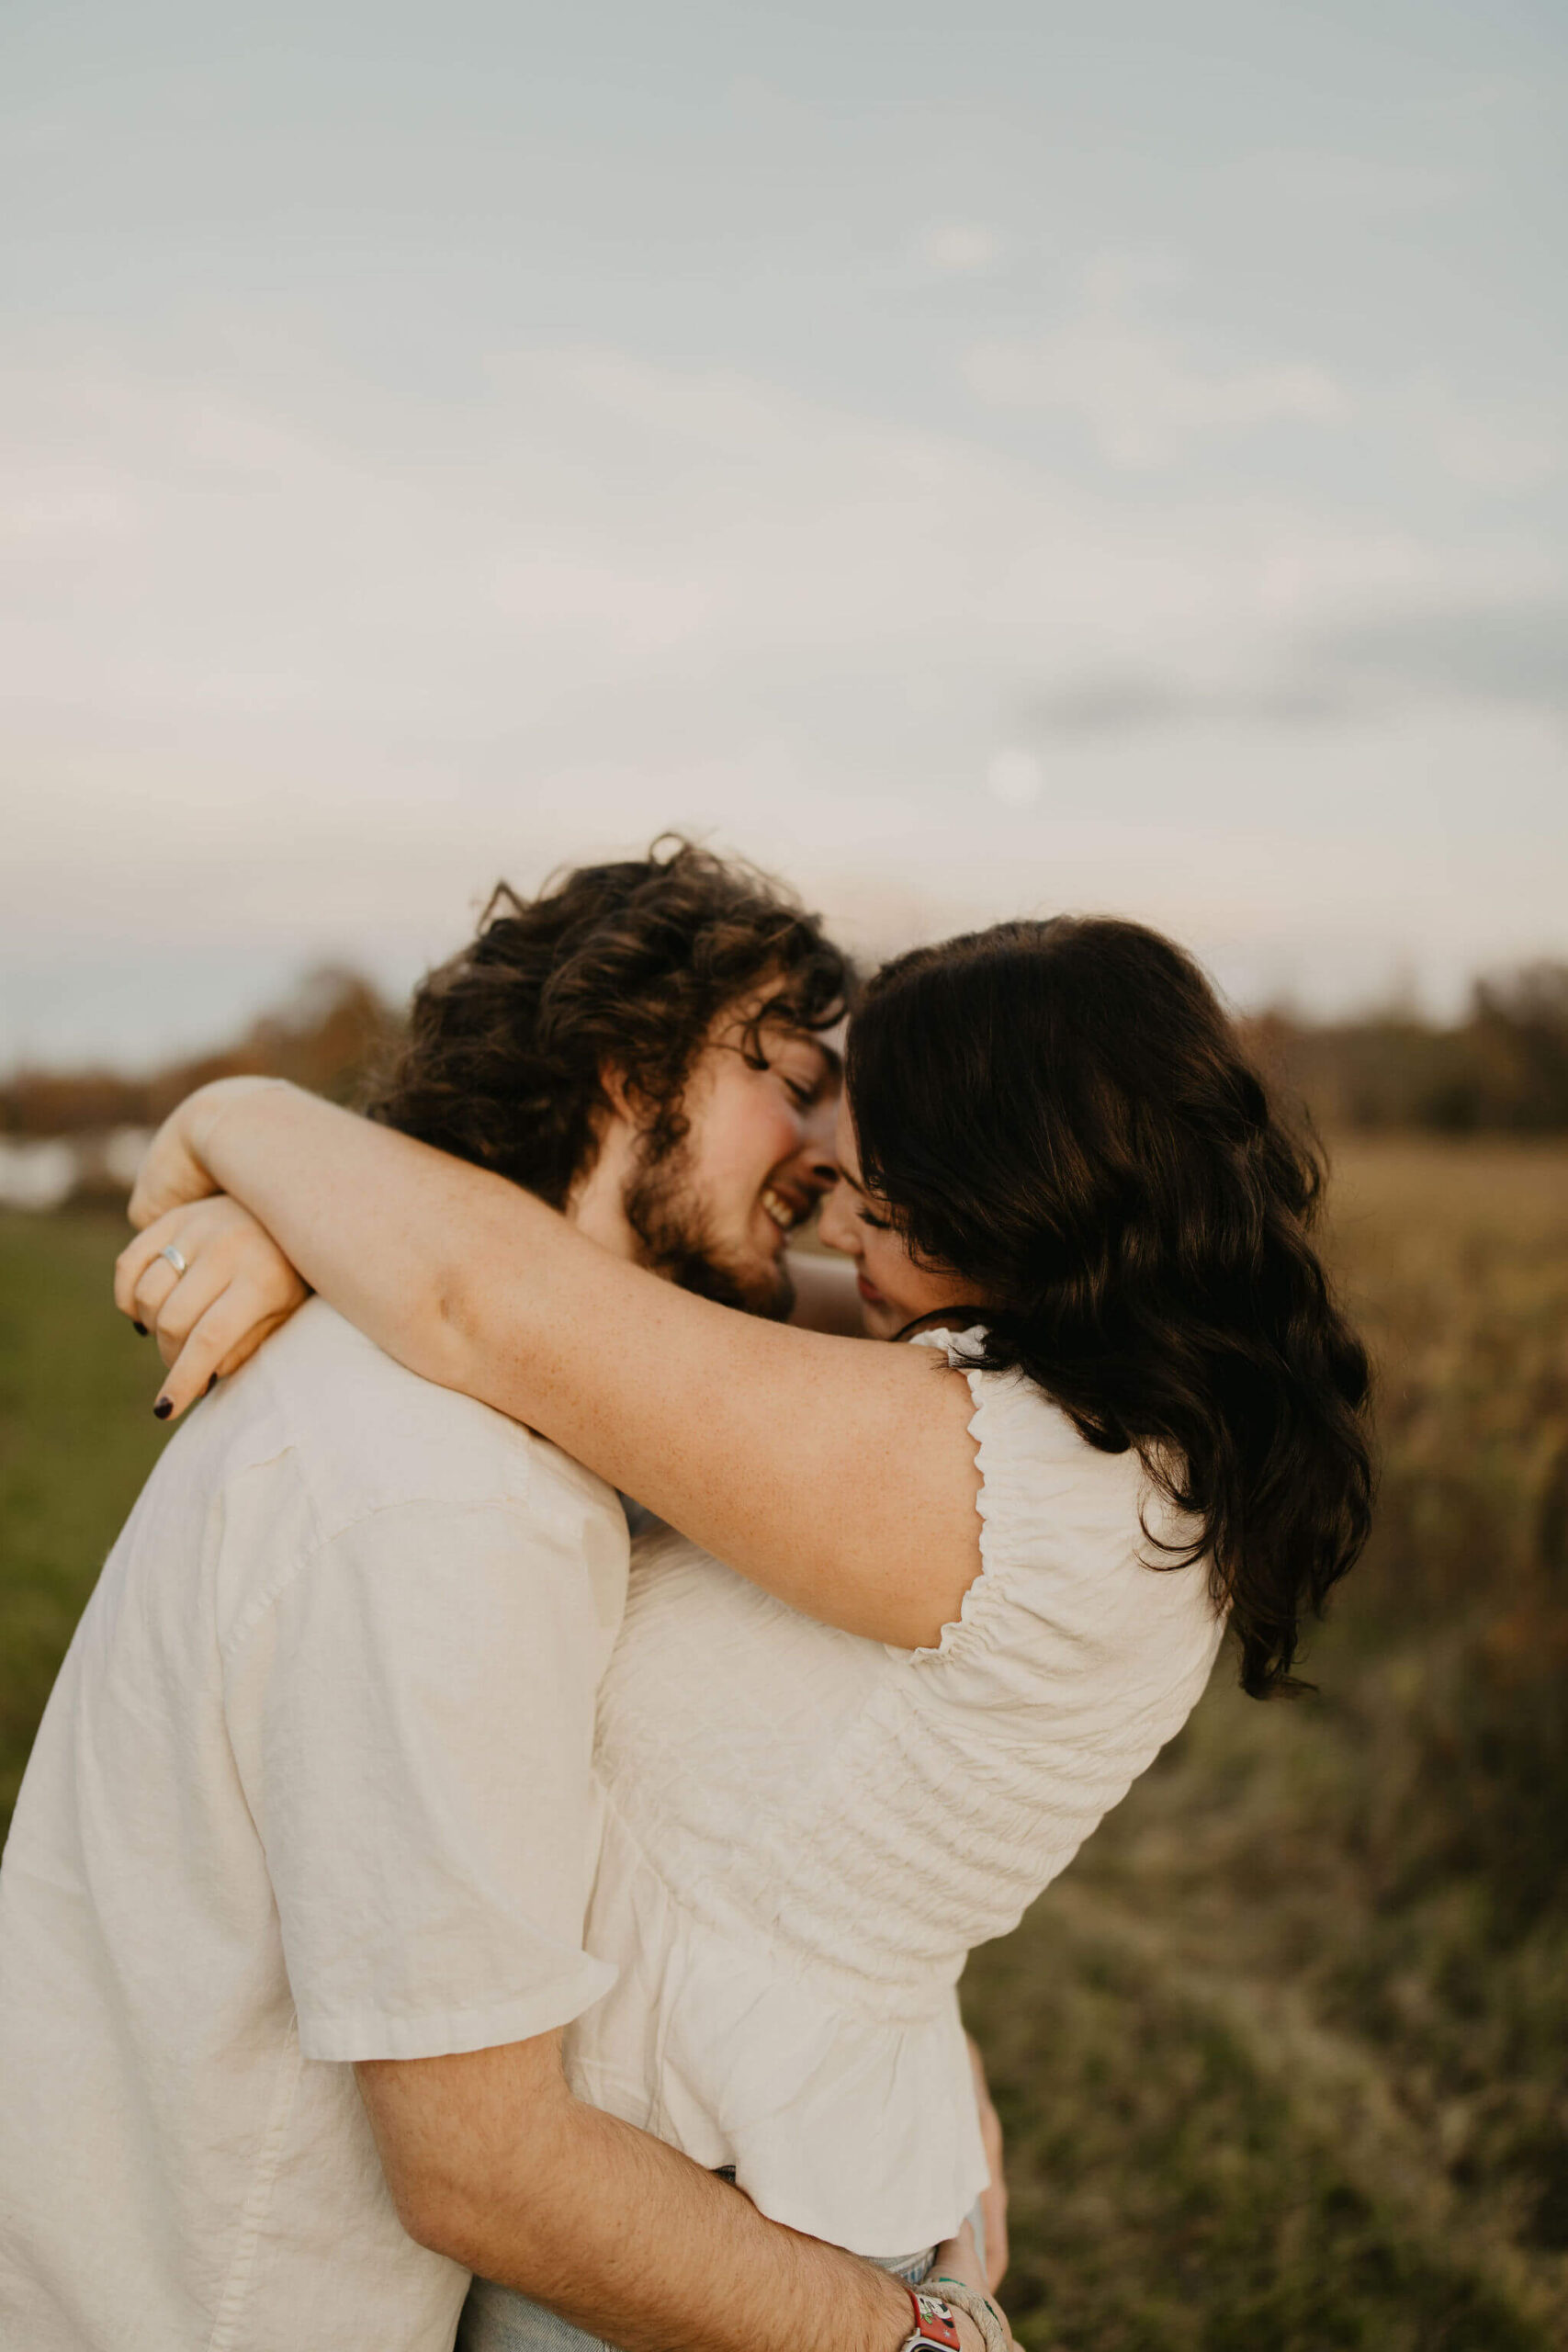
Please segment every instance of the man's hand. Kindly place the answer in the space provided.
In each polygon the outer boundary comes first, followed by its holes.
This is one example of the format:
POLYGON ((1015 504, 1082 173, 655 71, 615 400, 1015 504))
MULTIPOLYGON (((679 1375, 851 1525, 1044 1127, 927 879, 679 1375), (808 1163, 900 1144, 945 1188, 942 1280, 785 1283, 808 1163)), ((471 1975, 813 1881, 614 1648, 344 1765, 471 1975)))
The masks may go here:
MULTIPOLYGON (((855 2256, 765 2219, 740 2191, 657 2140, 572 2098, 560 2068, 558 2033, 503 2047, 417 2060, 361 2062, 355 2071, 398 2216, 412 2237, 483 2276, 534 2296, 595 2336, 639 2352, 897 2352, 914 2320, 907 2291, 886 2273, 855 2256)), ((959 2318, 963 2352, 983 2352, 982 2332, 965 2313, 959 2318)))

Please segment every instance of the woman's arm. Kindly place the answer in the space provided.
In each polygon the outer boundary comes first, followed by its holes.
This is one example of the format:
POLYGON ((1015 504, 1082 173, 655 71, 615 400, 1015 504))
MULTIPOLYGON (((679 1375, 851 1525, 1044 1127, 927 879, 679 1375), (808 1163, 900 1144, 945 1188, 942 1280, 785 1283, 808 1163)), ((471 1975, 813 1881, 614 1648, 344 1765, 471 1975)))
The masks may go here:
POLYGON ((1000 2121, 991 2096, 983 2055, 973 2034, 966 2035, 982 2139, 990 2175, 980 2199, 985 2244, 986 2287, 995 2294, 1009 2266, 1008 2191, 1006 2187, 1004 2142, 1000 2121))
MULTIPOLYGON (((536 1198, 506 1182, 279 1083, 226 1080, 191 1098, 160 1133, 131 1204, 139 1225, 181 1201, 219 1189, 232 1193, 261 1220, 307 1282, 393 1356, 426 1378, 472 1395, 532 1427, 793 1606, 847 1629, 906 1647, 931 1644, 954 1617, 980 1564, 968 1387, 923 1349, 881 1346, 782 1327, 707 1303, 606 1253, 536 1198)), ((210 1368, 198 1355, 164 1384, 177 1409, 204 1388, 210 1368)), ((119 1282, 130 1291, 149 1251, 144 1241, 125 1253, 119 1282)))

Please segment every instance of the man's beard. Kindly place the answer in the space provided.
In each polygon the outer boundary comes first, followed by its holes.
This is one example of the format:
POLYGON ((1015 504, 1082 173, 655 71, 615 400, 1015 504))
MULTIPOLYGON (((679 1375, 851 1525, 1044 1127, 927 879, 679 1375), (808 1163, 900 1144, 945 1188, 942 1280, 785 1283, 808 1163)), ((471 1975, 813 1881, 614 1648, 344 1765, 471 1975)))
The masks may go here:
POLYGON ((623 1197, 626 1216, 644 1249, 646 1264, 689 1292, 723 1305, 774 1319, 784 1319, 794 1304, 795 1290, 783 1258, 773 1262, 755 1253, 727 1252, 713 1236, 694 1179, 689 1150, 681 1141, 643 1160, 623 1197))

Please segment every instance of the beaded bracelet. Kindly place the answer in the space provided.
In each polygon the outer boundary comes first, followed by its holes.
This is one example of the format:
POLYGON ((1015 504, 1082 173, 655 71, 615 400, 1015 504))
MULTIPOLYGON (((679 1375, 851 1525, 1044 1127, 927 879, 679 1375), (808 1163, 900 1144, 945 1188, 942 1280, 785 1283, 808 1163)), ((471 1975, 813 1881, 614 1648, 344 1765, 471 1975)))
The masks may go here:
POLYGON ((998 2308, 988 2297, 964 2282, 945 2275, 927 2278, 927 2288, 940 2290, 943 2300, 973 2319, 983 2334, 986 2352, 1014 2352, 1013 2339, 998 2308))

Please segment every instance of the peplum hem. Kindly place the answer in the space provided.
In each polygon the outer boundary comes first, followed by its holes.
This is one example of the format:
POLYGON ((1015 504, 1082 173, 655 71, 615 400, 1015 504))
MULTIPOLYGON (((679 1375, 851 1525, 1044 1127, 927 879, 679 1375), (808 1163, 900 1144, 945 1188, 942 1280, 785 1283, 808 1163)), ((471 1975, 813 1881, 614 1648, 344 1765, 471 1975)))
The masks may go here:
POLYGON ((623 1973, 614 1988, 568 2030, 568 2074, 577 2096, 663 2139, 708 2169, 733 2166, 737 2183, 768 2218, 869 2257, 917 2251, 953 2233, 970 2211, 988 2177, 957 1996, 950 1984, 937 1988, 926 2017, 886 2023, 845 2011, 835 1983, 814 1985, 809 1966, 781 1967, 781 1954, 725 1936, 682 1909, 610 1805, 593 1910, 614 1918, 623 1973))

